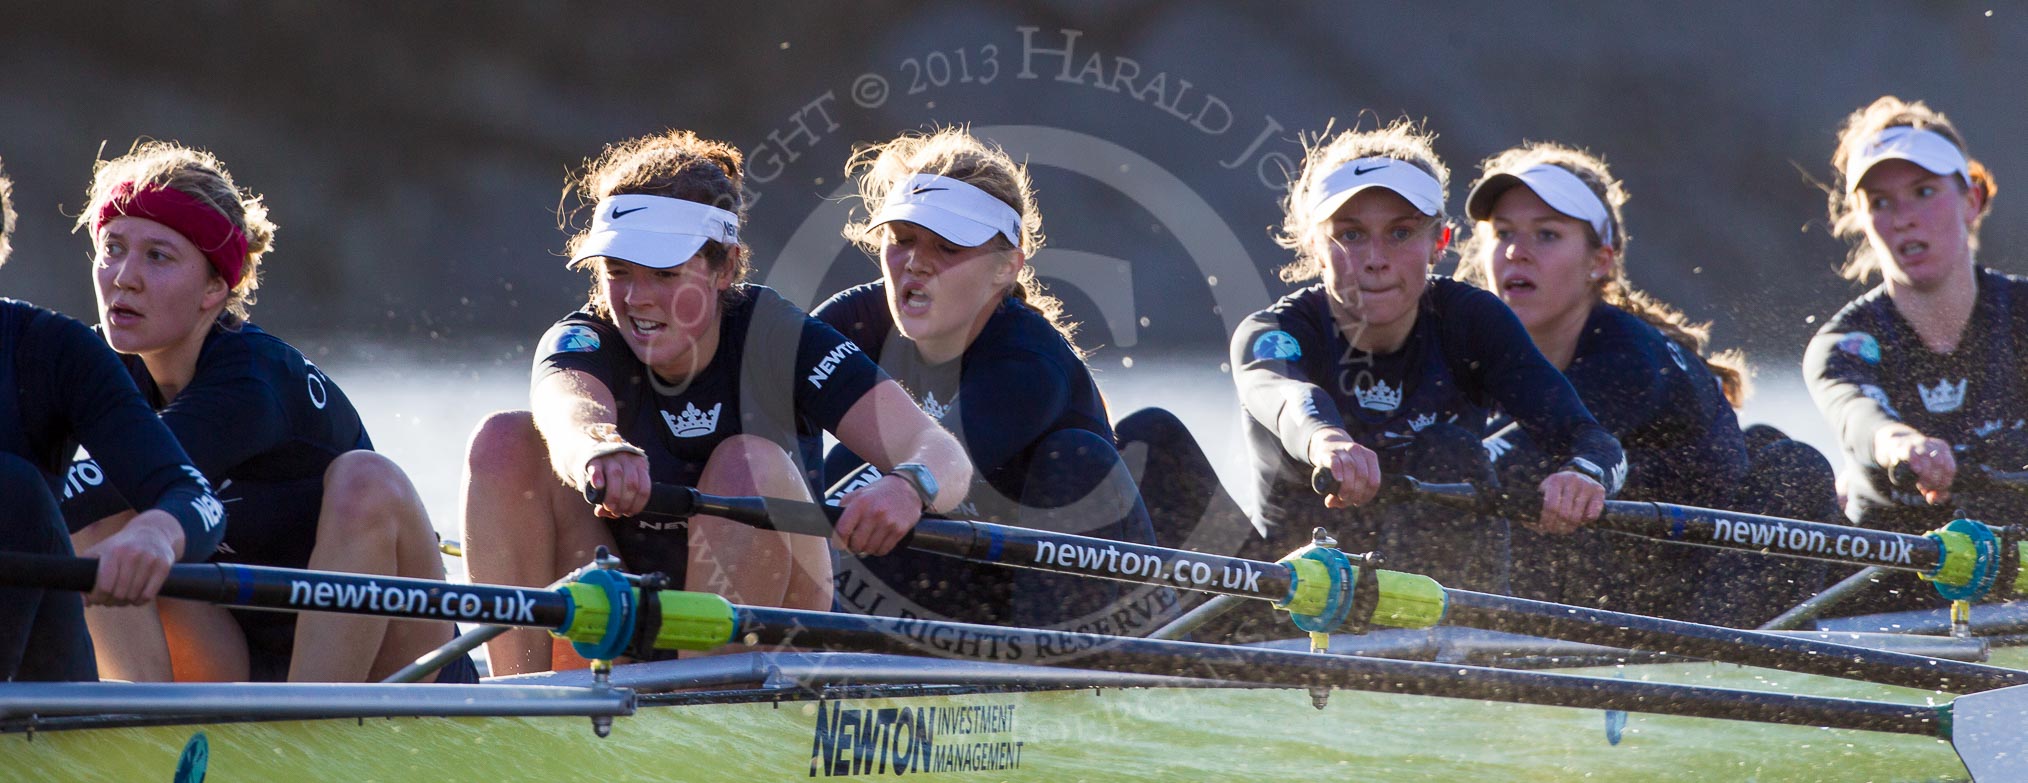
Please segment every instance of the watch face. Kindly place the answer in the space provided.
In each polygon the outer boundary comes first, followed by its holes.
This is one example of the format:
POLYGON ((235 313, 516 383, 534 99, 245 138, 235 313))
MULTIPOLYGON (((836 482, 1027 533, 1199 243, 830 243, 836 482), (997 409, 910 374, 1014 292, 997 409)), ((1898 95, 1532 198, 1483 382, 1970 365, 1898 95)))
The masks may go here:
POLYGON ((936 481, 926 466, 916 463, 904 463, 895 466, 891 473, 904 477, 915 487, 919 494, 925 507, 931 505, 938 489, 936 481))

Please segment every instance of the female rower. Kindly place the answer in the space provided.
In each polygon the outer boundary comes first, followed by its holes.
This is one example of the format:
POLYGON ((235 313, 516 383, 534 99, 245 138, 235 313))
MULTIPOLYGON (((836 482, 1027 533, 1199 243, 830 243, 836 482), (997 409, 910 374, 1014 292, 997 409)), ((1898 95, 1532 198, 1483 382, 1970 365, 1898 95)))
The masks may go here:
MULTIPOLYGON (((121 354, 127 371, 205 476, 216 483, 233 522, 213 561, 436 579, 444 578, 436 538, 413 486, 397 465, 375 453, 353 406, 336 384, 297 350, 247 321, 262 263, 276 229, 259 197, 240 189, 214 155, 174 143, 150 141, 98 166, 78 225, 92 235, 98 308, 105 341, 121 354)), ((270 680, 356 682, 383 677, 453 637, 452 624, 327 613, 295 614, 225 609, 209 604, 163 599, 155 607, 88 611, 103 669, 131 680, 270 680)), ((122 493, 83 481, 62 507, 81 549, 130 525, 135 517, 122 493)), ((438 674, 440 680, 475 680, 469 661, 461 660, 438 674)), ((96 469, 87 461, 74 468, 81 475, 96 469)))
POLYGON ((1431 136, 1404 119, 1378 130, 1342 132, 1313 144, 1285 204, 1285 221, 1278 240, 1298 257, 1281 271, 1285 281, 1322 280, 1247 318, 1232 340, 1232 357, 1262 497, 1255 553, 1271 559, 1309 542, 1312 526, 1324 527, 1350 552, 1378 548, 1394 567, 1429 574, 1450 587, 1506 590, 1506 522, 1404 504, 1382 510, 1371 508, 1383 474, 1408 474, 1428 480, 1494 481, 1480 439, 1495 405, 1513 416, 1553 456, 1547 474, 1535 480, 1544 501, 1539 517, 1518 521, 1546 533, 1568 533, 1597 518, 1604 500, 1625 478, 1620 445, 1589 414, 1564 376, 1541 357, 1512 313, 1492 293, 1431 273, 1451 237, 1443 205, 1448 171, 1431 149, 1431 136), (1333 495, 1317 499, 1309 485, 1312 466, 1328 468, 1340 486, 1333 495))
MULTIPOLYGON (((1631 469, 1622 497, 1823 520, 1835 509, 1831 467, 1818 453, 1768 427, 1758 433, 1753 455, 1734 414, 1745 398, 1744 358, 1736 352, 1707 356, 1708 325, 1689 323, 1682 313, 1633 287, 1626 277, 1626 251, 1630 238, 1622 213, 1627 191, 1597 155, 1556 143, 1531 143, 1499 153, 1485 162, 1465 208, 1476 224, 1461 276, 1494 292, 1512 309, 1546 359, 1563 371, 1590 412, 1620 440, 1631 469)), ((1584 531, 1570 537, 1515 531, 1515 591, 1522 596, 1638 613, 1732 625, 1758 624, 1809 594, 1821 577, 1808 565, 1584 531), (1700 594, 1707 585, 1729 591, 1730 600, 1700 594)), ((1547 457, 1524 429, 1509 425, 1486 440, 1488 452, 1503 475, 1540 469, 1547 457)))
MULTIPOLYGON (((1986 466, 2013 470, 2028 462, 2022 420, 2028 411, 2021 380, 2027 374, 2028 282, 1981 266, 1976 256, 1980 223, 1991 210, 1996 182, 1984 165, 1969 157, 1963 135, 1947 117, 1924 104, 1886 96, 1848 116, 1832 159, 1835 186, 1828 205, 1834 233, 1852 244, 1842 275, 1863 282, 1879 271, 1883 281, 1830 318, 1810 343, 1803 361, 1811 395, 1838 435, 1853 472, 1846 481, 1846 515, 1858 524, 1913 534, 1944 525, 1961 511, 1998 522, 2022 518, 2020 499, 1953 492, 1967 472, 1986 466), (1890 478, 1899 467, 1914 475, 1911 486, 1897 486, 1890 478)), ((1890 589, 1903 595, 1880 600, 1903 607, 1939 601, 1932 591, 1910 579, 1892 579, 1890 589)))
MULTIPOLYGON (((746 202, 740 154, 726 144, 674 131, 611 145, 572 185, 594 210, 591 227, 570 239, 570 266, 590 270, 594 282, 585 308, 562 319, 542 338, 535 362, 531 412, 495 413, 476 430, 468 454, 464 534, 476 582, 542 585, 589 560, 597 546, 608 545, 636 572, 661 571, 690 590, 710 590, 741 603, 809 609, 831 608, 831 559, 822 538, 756 531, 722 519, 700 516, 684 524, 642 515, 651 482, 689 484, 709 493, 809 499, 811 474, 798 465, 800 437, 827 430, 886 474, 846 498, 835 540, 853 553, 885 554, 925 511, 954 509, 971 480, 962 449, 854 344, 765 287, 743 283, 750 267, 738 234, 746 202), (606 492, 598 507, 587 506, 576 488, 588 483, 606 492)), ((490 643, 494 672, 547 670, 553 661, 549 639, 539 632, 511 632, 490 643)))
MULTIPOLYGON (((1104 401, 1081 357, 1059 301, 1045 293, 1029 260, 1042 246, 1041 219, 1026 169, 1000 149, 956 128, 903 136, 858 150, 847 167, 872 215, 845 228, 845 235, 880 263, 881 280, 845 290, 814 312, 859 345, 965 445, 976 479, 963 510, 967 516, 1086 535, 1152 543, 1152 530, 1132 480, 1118 454, 1104 401)), ((1113 583, 971 564, 941 556, 904 551, 873 559, 841 561, 839 604, 848 611, 887 614, 905 611, 969 622, 1056 625, 1108 608, 1119 595, 1113 583)), ((849 489, 881 475, 842 445, 826 461, 828 483, 849 489)), ((1169 597, 1145 590, 1140 598, 1166 602, 1169 597)), ((1112 627, 1110 633, 1133 633, 1147 629, 1112 627)))
MULTIPOLYGON (((116 356, 87 326, 62 315, 11 299, 0 300, 0 388, 14 390, 0 398, 0 495, 0 551, 68 556, 73 552, 49 475, 69 492, 89 480, 110 485, 142 509, 119 531, 81 552, 100 561, 92 602, 104 605, 140 605, 154 599, 174 562, 202 560, 213 551, 224 532, 224 511, 203 477, 137 391, 116 356), (64 473, 80 442, 99 458, 93 471, 64 473)), ((72 592, 26 588, 0 588, 0 681, 96 680, 97 668, 80 598, 72 592)), ((10 181, 0 173, 0 265, 7 260, 15 220, 10 181)))

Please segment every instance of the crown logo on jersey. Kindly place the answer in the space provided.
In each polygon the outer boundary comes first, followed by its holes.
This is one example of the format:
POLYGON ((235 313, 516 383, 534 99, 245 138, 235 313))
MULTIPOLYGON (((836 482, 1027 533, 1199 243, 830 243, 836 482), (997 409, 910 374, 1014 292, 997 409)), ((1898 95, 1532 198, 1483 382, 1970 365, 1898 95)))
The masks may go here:
POLYGON ((1416 416, 1411 418, 1409 425, 1413 431, 1418 433, 1436 422, 1436 414, 1432 412, 1416 416))
POLYGON ((681 415, 673 415, 664 409, 661 414, 674 435, 680 438, 693 438, 715 433, 723 403, 714 404, 708 412, 699 409, 692 403, 687 403, 681 415))
POLYGON ((1362 408, 1385 412, 1394 410, 1399 406, 1402 396, 1401 390, 1390 386, 1383 380, 1376 382, 1373 386, 1363 389, 1355 389, 1354 393, 1362 408))
POLYGON ((927 416, 940 422, 955 402, 955 396, 950 404, 939 403, 935 397, 934 392, 930 391, 926 393, 919 405, 927 416))
POLYGON ((1940 380, 1936 387, 1931 388, 1918 383, 1918 391, 1926 409, 1934 413, 1945 413, 1957 410, 1962 404, 1969 379, 1960 379, 1954 387, 1948 380, 1940 380))

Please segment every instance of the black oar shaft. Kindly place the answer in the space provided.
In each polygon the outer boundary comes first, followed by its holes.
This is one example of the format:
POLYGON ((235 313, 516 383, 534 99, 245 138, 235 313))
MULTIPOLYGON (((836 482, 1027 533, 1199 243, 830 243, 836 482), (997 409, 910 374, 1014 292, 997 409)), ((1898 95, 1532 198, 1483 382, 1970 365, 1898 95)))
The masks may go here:
MULTIPOLYGON (((981 521, 923 518, 901 543, 903 547, 985 563, 1281 602, 1289 596, 1292 571, 1286 564, 1204 554, 1128 542, 1028 529, 981 521)), ((665 516, 714 515, 763 529, 823 536, 831 535, 838 508, 811 503, 767 498, 712 496, 679 486, 655 485, 646 513, 665 516)))
POLYGON ((1288 597, 1292 572, 1288 565, 1240 558, 1202 554, 1126 542, 1025 529, 977 521, 926 519, 919 522, 908 545, 917 550, 958 557, 978 562, 1146 584, 1169 585, 1185 589, 1279 602, 1288 597))
POLYGON ((848 649, 1201 678, 1292 687, 1320 687, 1593 709, 1601 709, 1937 736, 1939 725, 1937 708, 1909 705, 1465 666, 1118 637, 930 621, 855 616, 742 606, 738 608, 739 632, 762 643, 848 649))
MULTIPOLYGON (((1944 554, 1938 542, 1925 536, 1665 503, 1609 500, 1594 527, 1624 534, 1696 545, 1861 566, 1874 566, 1905 571, 1934 572, 1944 554)), ((1468 484, 1436 484, 1399 479, 1417 498, 1448 506, 1513 515, 1530 516, 1524 501, 1506 504, 1514 508, 1490 508, 1478 487, 1468 484)))
POLYGON ((1615 532, 1709 547, 1747 551, 1860 566, 1875 566, 1906 571, 1932 572, 1937 568, 1943 551, 1936 541, 1924 536, 1661 503, 1631 501, 1608 501, 1597 526, 1615 532))
MULTIPOLYGON (((409 619, 442 620, 484 624, 560 628, 570 619, 570 599, 553 591, 483 585, 470 585, 384 576, 274 568, 233 564, 181 564, 173 566, 159 595, 255 609, 335 612, 409 619)), ((0 586, 45 587, 84 592, 92 589, 96 576, 97 560, 57 556, 0 552, 0 586)))
POLYGON ((2028 683, 2028 672, 1993 666, 1836 644, 1810 639, 1719 627, 1454 589, 1448 589, 1446 624, 1591 643, 1633 650, 1661 651, 1711 660, 1954 693, 1984 691, 2028 683))

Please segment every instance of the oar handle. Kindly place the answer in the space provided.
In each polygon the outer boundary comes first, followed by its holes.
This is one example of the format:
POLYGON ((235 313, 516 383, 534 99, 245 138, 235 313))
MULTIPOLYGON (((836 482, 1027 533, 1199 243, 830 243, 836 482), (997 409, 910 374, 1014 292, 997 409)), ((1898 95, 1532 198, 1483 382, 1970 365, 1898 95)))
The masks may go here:
MULTIPOLYGON (((0 552, 0 586, 42 588, 90 593, 95 587, 99 560, 95 558, 84 558, 51 554, 0 552)), ((232 595, 217 565, 211 564, 173 564, 158 594, 169 597, 214 602, 228 599, 232 595)))
POLYGON ((38 587, 79 592, 90 592, 95 588, 98 560, 47 554, 37 554, 0 551, 0 582, 14 587, 38 587))
MULTIPOLYGON (((1999 470, 1986 465, 1973 463, 1961 466, 1954 478, 1951 489, 1956 491, 1977 492, 2028 492, 2028 471, 2011 471, 1999 470)), ((1907 462, 1894 464, 1889 471, 1889 483, 1896 488, 1914 490, 1920 478, 1907 462)))

